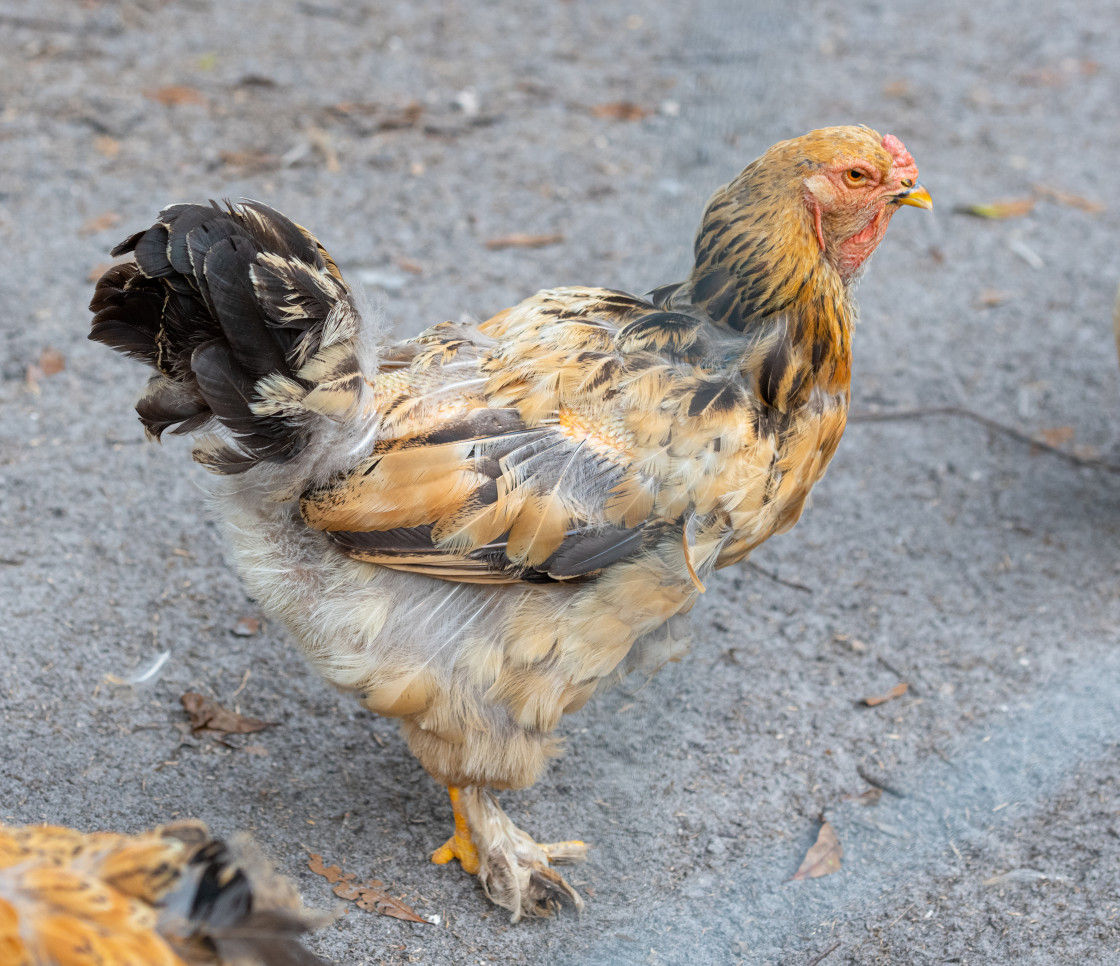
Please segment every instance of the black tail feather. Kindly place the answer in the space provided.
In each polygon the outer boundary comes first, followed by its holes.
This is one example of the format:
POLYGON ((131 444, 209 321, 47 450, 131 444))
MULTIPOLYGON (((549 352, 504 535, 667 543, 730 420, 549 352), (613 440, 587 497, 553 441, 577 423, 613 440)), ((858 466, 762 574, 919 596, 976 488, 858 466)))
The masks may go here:
POLYGON ((167 207, 153 227, 132 235, 113 250, 114 255, 133 253, 136 261, 111 267, 99 281, 91 305, 94 317, 89 338, 151 365, 158 373, 136 407, 147 431, 157 439, 164 431, 194 432, 211 427, 226 435, 225 448, 208 444, 195 455, 219 472, 240 472, 262 461, 286 462, 305 448, 315 416, 354 412, 361 391, 355 352, 359 318, 335 265, 313 236, 279 213, 259 203, 211 205, 184 204, 167 207), (320 350, 327 318, 344 316, 343 336, 355 344, 348 360, 332 356, 329 366, 316 368, 315 379, 301 377, 301 370, 320 350), (333 395, 330 410, 303 400, 322 383, 325 368, 333 395))
POLYGON ((164 835, 182 839, 195 848, 174 890, 163 899, 165 934, 189 962, 252 963, 264 966, 323 966, 323 961, 301 945, 300 937, 334 919, 333 915, 311 911, 302 905, 291 882, 277 874, 251 841, 235 841, 231 844, 212 838, 200 823, 186 822, 164 827, 164 835))

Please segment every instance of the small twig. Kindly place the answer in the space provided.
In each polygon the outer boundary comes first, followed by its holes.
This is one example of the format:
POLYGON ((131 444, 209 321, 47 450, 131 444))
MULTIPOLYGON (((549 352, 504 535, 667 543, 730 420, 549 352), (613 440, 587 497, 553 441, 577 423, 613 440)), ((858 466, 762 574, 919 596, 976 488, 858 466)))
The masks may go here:
POLYGON ((230 699, 232 701, 246 688, 251 674, 251 668, 246 668, 240 683, 238 687, 232 695, 230 699))
POLYGON ((814 593, 813 589, 805 585, 791 581, 786 580, 780 577, 775 573, 767 570, 755 563, 747 560, 746 567, 762 575, 779 584, 793 589, 811 594, 814 593))
POLYGON ((884 779, 878 777, 861 764, 857 766, 857 774, 871 785, 899 798, 907 798, 906 793, 891 784, 884 779))
POLYGON ((893 920, 888 924, 887 928, 890 929, 895 925, 909 912, 914 908, 914 904, 911 903, 893 920))
POLYGON ((840 941, 836 941, 833 945, 821 953, 817 955, 808 961, 804 966, 816 966, 820 963, 841 945, 840 941))
POLYGON ((965 418, 982 425, 993 431, 1004 435, 1030 446, 1049 453, 1078 466, 1095 468, 1114 473, 1120 473, 1120 465, 1095 458, 1080 457, 978 413, 961 407, 947 406, 924 409, 878 412, 856 412, 849 415, 848 422, 882 422, 911 420, 939 416, 965 418))

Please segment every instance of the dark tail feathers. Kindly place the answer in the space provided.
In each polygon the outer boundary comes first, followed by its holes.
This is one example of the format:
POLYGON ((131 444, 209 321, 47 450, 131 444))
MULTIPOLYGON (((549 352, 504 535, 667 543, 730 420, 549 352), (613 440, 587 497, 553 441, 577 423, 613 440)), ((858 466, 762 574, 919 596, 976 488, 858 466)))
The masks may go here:
POLYGON ((162 827, 163 836, 183 840, 194 852, 180 872, 178 883, 160 904, 160 930, 188 963, 257 964, 264 966, 324 966, 323 961, 304 947, 299 937, 333 920, 334 914, 313 911, 304 907, 292 882, 277 874, 253 843, 245 839, 230 844, 211 838, 203 823, 186 821, 162 827))
POLYGON ((180 434, 209 429, 218 431, 198 440, 194 457, 218 473, 241 473, 261 461, 286 462, 302 451, 322 416, 339 422, 358 413, 364 384, 357 357, 360 319, 351 295, 332 259, 311 234, 268 206, 253 202, 219 205, 176 205, 166 208, 152 227, 128 238, 113 250, 113 256, 134 252, 135 261, 113 266, 98 282, 90 308, 95 313, 89 338, 149 364, 158 372, 135 407, 150 436, 158 439, 165 430, 180 434))

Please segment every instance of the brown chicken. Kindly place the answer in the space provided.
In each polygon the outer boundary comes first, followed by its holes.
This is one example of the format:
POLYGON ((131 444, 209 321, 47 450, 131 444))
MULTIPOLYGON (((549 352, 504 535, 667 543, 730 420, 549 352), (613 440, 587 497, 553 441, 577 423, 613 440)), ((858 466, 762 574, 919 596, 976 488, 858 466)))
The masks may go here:
POLYGON ((92 337, 157 369, 136 408, 149 434, 196 433, 195 459, 227 478, 215 497, 238 572, 266 612, 281 620, 328 681, 359 694, 369 710, 401 719, 407 742, 427 770, 450 789, 456 832, 432 857, 440 863, 456 858, 513 917, 551 912, 562 899, 582 901, 551 865, 583 857, 583 842, 540 845, 510 822, 489 790, 531 785, 557 747, 556 727, 603 685, 636 668, 650 671, 686 650, 688 613, 712 570, 740 561, 764 540, 793 526, 845 428, 854 322, 853 285, 900 205, 932 206, 902 142, 864 127, 837 127, 778 143, 712 197, 702 218, 690 278, 640 297, 603 289, 574 287, 545 290, 475 326, 445 322, 408 341, 392 341, 361 310, 330 256, 310 233, 264 205, 174 205, 114 251, 136 259, 108 270, 96 288, 92 337))
POLYGON ((299 944, 298 936, 334 918, 304 909, 291 882, 277 875, 249 843, 226 844, 211 838, 204 824, 186 820, 141 834, 85 833, 55 826, 0 827, 0 962, 6 966, 260 966, 322 966, 322 961, 299 944))

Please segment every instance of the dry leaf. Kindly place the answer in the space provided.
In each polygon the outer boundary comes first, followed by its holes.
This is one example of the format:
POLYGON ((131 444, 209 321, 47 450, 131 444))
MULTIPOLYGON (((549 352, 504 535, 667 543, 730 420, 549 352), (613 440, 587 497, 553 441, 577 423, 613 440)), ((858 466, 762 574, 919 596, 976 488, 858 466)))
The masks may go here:
POLYGON ((194 692, 189 692, 182 695, 180 701, 189 718, 192 731, 197 733, 203 731, 219 734, 243 734, 257 732, 269 727, 278 726, 277 722, 267 722, 259 719, 249 718, 225 708, 201 694, 194 692))
POLYGON ((379 105, 373 103, 349 101, 344 101, 331 106, 328 110, 335 113, 344 114, 371 114, 376 113, 379 109, 379 105))
POLYGON ((281 158, 262 150, 251 149, 242 151, 219 151, 219 160, 225 165, 244 169, 248 171, 254 171, 265 170, 279 166, 281 158))
POLYGON ((48 345, 41 351, 37 365, 42 374, 48 377, 58 373, 65 369, 65 361, 64 357, 60 351, 48 345))
POLYGON ((631 101, 616 101, 596 105, 591 108, 591 113, 597 117, 621 121, 633 121, 643 119, 649 115, 650 111, 631 101))
POLYGON ((1030 198, 1016 199, 987 203, 958 206, 955 210, 978 217, 995 220, 1004 220, 1024 216, 1031 212, 1035 205, 1035 200, 1030 198))
POLYGON ((120 149, 120 143, 114 138, 105 134, 95 137, 94 142, 94 149, 100 154, 109 159, 114 159, 118 156, 120 149))
POLYGON ((172 106, 188 104, 201 105, 206 104, 206 98, 196 89, 181 85, 169 85, 163 87, 144 90, 144 96, 166 106, 172 106))
POLYGON ((979 307, 994 307, 1012 297, 1012 293, 990 289, 984 289, 978 296, 977 303, 979 307))
POLYGON ((420 102, 412 101, 398 112, 389 115, 378 122, 378 129, 384 131, 402 129, 414 127, 418 124, 424 112, 424 107, 420 102))
POLYGON ((259 633, 261 625, 261 621, 257 618, 245 616, 238 619, 231 632, 236 636, 243 637, 253 636, 259 633))
POLYGON ((860 794, 855 796, 845 796, 846 800, 856 801, 862 806, 866 807, 878 805, 882 797, 883 792, 881 788, 871 787, 860 794))
POLYGON ((883 87, 883 94, 888 97, 897 98, 906 98, 911 94, 912 90, 909 81, 904 78, 889 82, 883 87))
POLYGON ((327 879, 328 883, 333 884, 343 881, 351 881, 356 877, 352 874, 344 874, 338 865, 324 866, 322 855, 315 853, 309 853, 308 868, 313 872, 327 879))
POLYGON ((1043 429, 1038 432, 1038 438, 1043 442, 1052 447, 1060 447, 1072 441, 1075 435, 1075 429, 1071 426, 1061 426, 1059 427, 1043 429))
POLYGON ((1106 205, 1082 196, 1067 192, 1045 184, 1035 183, 1031 187, 1037 195, 1068 206, 1074 207, 1092 214, 1098 214, 1106 210, 1106 205))
POLYGON ((326 879, 332 885, 334 894, 341 898, 355 902, 362 909, 379 914, 407 921, 429 924, 433 922, 420 915, 404 902, 389 895, 384 889, 384 884, 378 880, 372 880, 364 884, 355 883, 356 876, 352 873, 343 873, 338 865, 325 866, 321 854, 309 853, 308 869, 326 879))
POLYGON ((421 916, 413 909, 402 901, 393 897, 383 890, 382 883, 372 880, 364 886, 348 883, 342 883, 333 887, 334 894, 341 898, 353 900, 361 909, 401 920, 430 924, 430 920, 421 916))
POLYGON ((797 881, 819 877, 839 871, 843 854, 843 849, 835 830, 826 820, 822 825, 816 841, 807 853, 797 872, 792 876, 792 880, 797 881))
POLYGON ((514 247, 537 248, 544 247, 563 242, 565 237, 561 234, 533 235, 518 233, 511 234, 487 240, 485 244, 488 250, 499 250, 514 247))
POLYGON ((112 227, 120 221, 120 214, 110 211, 90 219, 83 223, 79 230, 79 235, 86 236, 96 234, 112 227))
POLYGON ((899 697, 905 694, 910 686, 905 682, 901 682, 884 694, 865 697, 861 699, 861 703, 869 707, 877 706, 899 697))
POLYGON ((422 265, 403 256, 397 256, 394 260, 397 267, 410 274, 419 275, 423 274, 424 269, 422 265))

